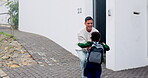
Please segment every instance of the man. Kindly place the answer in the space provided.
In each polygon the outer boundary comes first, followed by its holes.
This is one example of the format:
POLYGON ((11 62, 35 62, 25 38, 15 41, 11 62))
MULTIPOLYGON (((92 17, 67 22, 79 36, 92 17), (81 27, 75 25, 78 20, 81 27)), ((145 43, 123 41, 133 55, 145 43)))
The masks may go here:
MULTIPOLYGON (((90 36, 91 38, 91 33, 94 32, 98 32, 98 30, 93 27, 93 19, 92 18, 88 16, 88 17, 85 18, 85 23, 84 23, 86 27, 84 29, 80 30, 78 34, 77 33, 78 37, 78 43, 88 43, 86 42, 91 41, 90 36)), ((87 48, 77 48, 76 50, 79 58, 80 60, 81 67, 82 71, 82 78, 84 78, 84 69, 86 64, 87 52, 88 54, 87 48)))

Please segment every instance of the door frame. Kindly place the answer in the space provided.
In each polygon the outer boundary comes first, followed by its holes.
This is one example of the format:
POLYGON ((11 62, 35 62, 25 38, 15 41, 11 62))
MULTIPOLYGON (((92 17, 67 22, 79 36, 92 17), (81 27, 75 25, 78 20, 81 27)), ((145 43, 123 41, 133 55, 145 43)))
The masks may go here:
POLYGON ((93 14, 94 22, 94 26, 98 31, 99 29, 99 31, 101 34, 101 42, 106 42, 106 0, 93 0, 93 14))

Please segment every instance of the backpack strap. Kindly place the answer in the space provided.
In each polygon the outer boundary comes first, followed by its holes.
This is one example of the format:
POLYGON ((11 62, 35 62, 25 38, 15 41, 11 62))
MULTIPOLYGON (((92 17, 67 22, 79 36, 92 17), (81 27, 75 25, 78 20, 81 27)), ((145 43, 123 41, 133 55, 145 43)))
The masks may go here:
POLYGON ((100 42, 93 42, 92 46, 90 47, 102 48, 104 51, 104 49, 100 42))

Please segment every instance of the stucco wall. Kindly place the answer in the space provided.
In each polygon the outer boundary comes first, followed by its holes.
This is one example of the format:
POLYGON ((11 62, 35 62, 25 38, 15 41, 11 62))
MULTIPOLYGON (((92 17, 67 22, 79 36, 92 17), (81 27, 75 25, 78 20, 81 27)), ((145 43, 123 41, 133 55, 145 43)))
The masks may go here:
POLYGON ((107 2, 108 4, 107 11, 110 10, 111 12, 111 16, 107 16, 107 22, 108 20, 107 29, 107 42, 111 47, 110 53, 109 51, 107 54, 107 68, 115 70, 119 70, 133 68, 139 67, 143 66, 148 65, 148 58, 147 53, 148 55, 147 46, 147 40, 148 42, 147 35, 148 35, 147 30, 147 4, 146 0, 113 0, 107 2), (133 12, 137 12, 141 13, 139 15, 133 14, 133 12))
POLYGON ((2 13, 8 13, 8 8, 6 8, 5 3, 7 1, 1 1, 0 3, 0 24, 8 24, 8 20, 9 16, 8 14, 1 14, 2 13))
POLYGON ((92 5, 90 0, 52 0, 21 0, 20 2, 19 0, 20 6, 20 18, 19 29, 23 31, 30 32, 38 34, 43 35, 54 41, 69 51, 76 55, 75 48, 76 48, 77 38, 77 33, 81 28, 85 27, 84 24, 84 18, 89 15, 92 16, 92 5), (80 8, 82 9, 81 13, 78 14, 78 9, 80 8))
MULTIPOLYGON (((146 0, 107 0, 107 28, 106 26, 107 33, 106 37, 107 43, 111 48, 111 49, 107 54, 107 68, 117 71, 118 70, 133 68, 139 67, 143 66, 148 65, 148 50, 147 52, 148 37, 147 28, 148 30, 147 23, 147 4, 146 0), (110 10, 112 16, 108 16, 108 10, 110 10), (133 12, 140 12, 140 14, 138 15, 133 14, 133 12)), ((77 33, 81 28, 85 27, 84 24, 84 18, 89 15, 92 16, 92 1, 88 0, 41 0, 21 0, 20 2, 19 0, 20 6, 20 18, 19 25, 20 25, 19 29, 23 31, 30 32, 38 34, 43 35, 54 41, 69 51, 76 55, 75 49, 77 41, 77 33), (78 8, 82 8, 82 13, 78 13, 78 8)))

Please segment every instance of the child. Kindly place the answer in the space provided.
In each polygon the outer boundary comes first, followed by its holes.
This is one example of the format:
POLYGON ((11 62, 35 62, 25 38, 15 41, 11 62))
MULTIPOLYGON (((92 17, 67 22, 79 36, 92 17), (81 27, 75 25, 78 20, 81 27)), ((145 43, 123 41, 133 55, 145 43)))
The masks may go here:
MULTIPOLYGON (((84 75, 88 78, 100 78, 102 70, 101 65, 102 61, 100 64, 92 62, 90 62, 88 61, 85 68, 84 73, 84 75)), ((103 46, 104 50, 108 51, 109 50, 110 50, 109 46, 104 43, 100 43, 99 41, 100 41, 101 36, 99 32, 94 32, 91 34, 91 38, 92 42, 88 41, 87 43, 78 43, 78 47, 79 46, 82 48, 86 48, 87 46, 87 48, 92 46, 92 45, 97 47, 98 44, 101 44, 103 46)))

